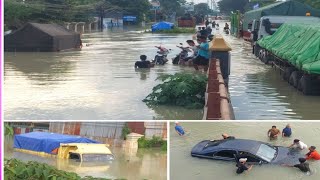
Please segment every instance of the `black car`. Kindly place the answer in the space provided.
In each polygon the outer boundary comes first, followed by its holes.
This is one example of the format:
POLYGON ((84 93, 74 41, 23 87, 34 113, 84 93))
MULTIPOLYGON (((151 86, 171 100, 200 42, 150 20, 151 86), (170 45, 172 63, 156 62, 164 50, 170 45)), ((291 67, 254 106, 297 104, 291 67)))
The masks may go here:
POLYGON ((274 164, 284 164, 293 165, 299 163, 298 159, 301 157, 304 157, 299 150, 294 149, 290 149, 286 147, 278 146, 274 146, 267 143, 262 142, 253 140, 239 139, 227 139, 225 140, 216 140, 212 141, 208 140, 201 141, 201 142, 194 146, 191 152, 191 156, 218 160, 233 161, 237 162, 239 158, 247 158, 247 162, 253 164, 265 164, 269 163, 274 164))

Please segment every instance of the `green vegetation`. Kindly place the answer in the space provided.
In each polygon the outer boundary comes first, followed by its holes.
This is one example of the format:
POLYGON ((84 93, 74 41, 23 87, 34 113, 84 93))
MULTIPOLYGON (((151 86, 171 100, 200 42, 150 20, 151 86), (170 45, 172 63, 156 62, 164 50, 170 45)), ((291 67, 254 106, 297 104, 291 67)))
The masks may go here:
POLYGON ((5 0, 4 7, 4 21, 8 29, 13 29, 18 28, 22 25, 27 22, 51 23, 76 22, 86 22, 93 21, 93 17, 103 17, 108 13, 110 14, 121 13, 125 15, 133 15, 137 16, 139 21, 143 21, 143 14, 151 13, 149 9, 149 4, 148 0, 137 0, 133 1, 119 0, 28 0, 24 1, 18 0, 5 0))
POLYGON ((148 138, 147 140, 144 136, 139 139, 138 140, 138 148, 149 148, 160 147, 162 151, 167 151, 167 141, 163 140, 162 139, 161 137, 153 136, 152 139, 148 140, 148 138))
POLYGON ((177 73, 173 75, 163 75, 157 78, 163 82, 153 88, 153 92, 146 97, 143 101, 150 105, 171 105, 182 106, 188 108, 192 108, 199 109, 204 107, 205 101, 205 93, 206 89, 207 79, 206 75, 202 74, 186 73, 177 73))
POLYGON ((131 130, 129 128, 127 123, 126 122, 124 127, 123 127, 121 136, 125 141, 127 137, 127 135, 131 133, 131 130))
POLYGON ((14 135, 14 131, 12 127, 7 123, 4 123, 4 133, 5 137, 13 137, 14 135))
MULTIPOLYGON (((25 163, 19 160, 15 159, 5 159, 4 162, 4 179, 7 180, 14 180, 18 179, 29 180, 64 180, 68 179, 77 180, 112 180, 110 179, 100 178, 96 178, 89 176, 83 177, 83 178, 76 174, 77 173, 68 172, 56 169, 56 168, 43 163, 39 163, 34 161, 30 161, 27 163, 25 163)), ((125 179, 115 179, 118 180, 127 180, 125 179)))
MULTIPOLYGON (((175 27, 174 29, 166 30, 160 30, 153 33, 170 33, 174 34, 187 33, 192 33, 192 34, 196 32, 195 28, 183 28, 175 27)), ((150 31, 144 31, 147 32, 152 32, 150 31)))

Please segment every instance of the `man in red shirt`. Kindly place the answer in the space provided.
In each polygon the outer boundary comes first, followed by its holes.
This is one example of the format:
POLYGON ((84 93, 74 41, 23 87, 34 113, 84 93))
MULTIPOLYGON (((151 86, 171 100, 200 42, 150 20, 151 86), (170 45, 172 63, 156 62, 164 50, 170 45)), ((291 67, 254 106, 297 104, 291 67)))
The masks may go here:
POLYGON ((309 151, 306 155, 306 159, 308 160, 312 159, 316 160, 320 160, 320 155, 315 149, 317 148, 315 146, 311 146, 309 149, 309 151))

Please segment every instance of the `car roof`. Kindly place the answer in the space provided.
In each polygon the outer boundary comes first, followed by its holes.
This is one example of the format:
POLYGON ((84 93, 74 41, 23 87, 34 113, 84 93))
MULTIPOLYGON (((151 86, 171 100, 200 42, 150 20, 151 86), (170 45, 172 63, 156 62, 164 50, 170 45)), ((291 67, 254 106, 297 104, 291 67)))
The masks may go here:
POLYGON ((243 151, 248 152, 254 154, 257 152, 261 144, 265 144, 269 145, 269 144, 262 142, 253 140, 241 139, 229 139, 225 140, 220 140, 219 144, 215 146, 218 149, 232 149, 238 151, 243 151))

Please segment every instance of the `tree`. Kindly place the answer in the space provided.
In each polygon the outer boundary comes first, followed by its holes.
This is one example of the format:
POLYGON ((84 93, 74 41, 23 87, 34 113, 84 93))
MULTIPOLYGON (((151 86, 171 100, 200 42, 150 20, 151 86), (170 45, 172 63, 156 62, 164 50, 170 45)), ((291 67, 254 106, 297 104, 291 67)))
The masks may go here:
POLYGON ((227 14, 230 14, 231 11, 236 11, 238 10, 243 13, 245 12, 245 8, 244 8, 249 2, 249 0, 222 0, 218 2, 218 7, 219 5, 220 12, 227 14))
POLYGON ((177 16, 182 16, 184 13, 184 9, 181 7, 187 2, 184 0, 157 0, 160 2, 161 10, 162 13, 167 16, 172 14, 175 13, 176 13, 177 16))
POLYGON ((197 15, 202 16, 202 17, 207 15, 211 13, 212 11, 209 7, 207 3, 198 3, 200 4, 195 4, 194 7, 194 13, 197 15))
POLYGON ((105 0, 109 3, 114 6, 116 6, 124 12, 124 14, 128 15, 132 15, 137 16, 138 20, 141 21, 143 20, 143 15, 149 13, 150 9, 150 4, 148 0, 129 0, 131 1, 125 0, 105 0))

